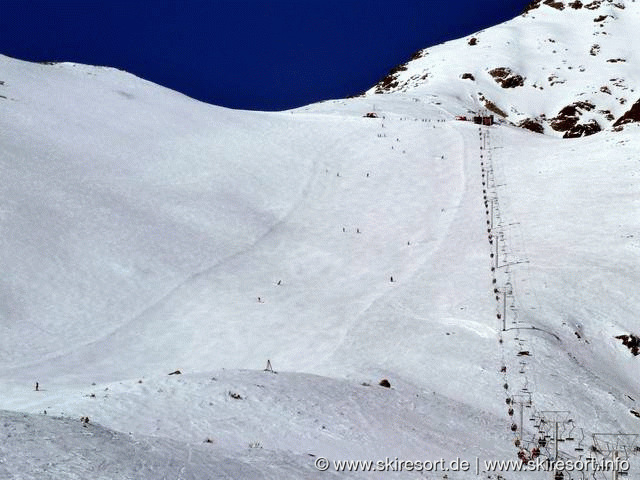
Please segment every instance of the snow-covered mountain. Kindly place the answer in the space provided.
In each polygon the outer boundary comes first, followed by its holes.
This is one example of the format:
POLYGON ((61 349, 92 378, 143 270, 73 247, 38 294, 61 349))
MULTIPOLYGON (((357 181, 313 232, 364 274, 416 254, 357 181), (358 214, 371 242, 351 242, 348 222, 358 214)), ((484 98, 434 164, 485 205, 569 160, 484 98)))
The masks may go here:
POLYGON ((505 23, 457 40, 416 52, 410 61, 395 68, 368 93, 404 92, 420 95, 437 92, 444 105, 461 115, 484 107, 508 122, 537 132, 570 137, 586 136, 603 130, 620 129, 627 121, 640 121, 640 83, 640 37, 636 34, 640 20, 640 7, 633 1, 599 0, 583 3, 579 0, 573 1, 534 0, 526 9, 522 16, 505 23))
POLYGON ((637 437, 594 433, 640 433, 640 388, 637 383, 640 298, 640 200, 637 124, 614 125, 635 102, 634 26, 639 26, 640 3, 619 1, 582 5, 535 1, 524 16, 458 41, 430 48, 361 97, 324 102, 280 113, 235 111, 204 104, 115 69, 71 64, 33 64, 0 56, 0 405, 0 478, 41 479, 80 478, 478 478, 522 478, 522 473, 491 471, 484 461, 516 459, 539 448, 541 458, 555 457, 556 437, 561 460, 609 459, 614 451, 631 461, 630 478, 640 478, 640 461, 632 455, 637 437), (338 472, 332 463, 326 472, 315 468, 321 460, 469 461, 469 471, 338 472), (604 128, 595 136, 565 140, 551 127, 559 111, 576 102, 593 103, 593 109, 578 105, 570 136, 593 119, 604 128), (509 114, 501 125, 483 128, 453 117, 494 105, 509 114), (546 136, 513 126, 527 118, 538 119, 546 136))

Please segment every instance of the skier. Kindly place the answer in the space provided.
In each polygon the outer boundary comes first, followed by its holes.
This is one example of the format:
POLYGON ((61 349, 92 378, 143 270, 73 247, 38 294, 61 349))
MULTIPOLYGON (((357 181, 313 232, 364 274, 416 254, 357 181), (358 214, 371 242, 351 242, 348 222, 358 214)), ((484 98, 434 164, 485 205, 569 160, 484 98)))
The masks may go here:
POLYGON ((39 384, 37 381, 35 384, 35 391, 39 391, 39 384))

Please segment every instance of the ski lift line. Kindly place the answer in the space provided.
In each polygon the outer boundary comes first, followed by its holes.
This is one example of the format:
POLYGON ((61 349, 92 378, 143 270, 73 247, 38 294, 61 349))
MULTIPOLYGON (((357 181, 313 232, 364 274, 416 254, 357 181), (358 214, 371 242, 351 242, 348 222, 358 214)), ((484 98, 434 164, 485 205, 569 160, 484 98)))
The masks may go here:
POLYGON ((571 413, 569 410, 541 410, 539 413, 542 423, 564 423, 573 422, 573 419, 570 419, 569 417, 571 413))
MULTIPOLYGON (((506 300, 508 295, 513 299, 514 293, 511 278, 511 273, 508 267, 514 265, 525 262, 518 261, 516 262, 508 262, 500 267, 506 267, 505 270, 507 277, 507 281, 504 286, 499 289, 503 294, 503 315, 502 320, 506 322, 506 300)), ((491 216, 490 220, 491 226, 490 233, 493 232, 494 220, 499 219, 499 225, 504 228, 519 224, 519 222, 516 222, 504 225, 499 207, 499 198, 496 191, 491 196, 491 216)), ((487 174, 487 181, 493 189, 506 185, 506 183, 501 184, 497 184, 491 157, 491 150, 496 148, 489 147, 487 158, 488 163, 487 174)), ((497 261, 501 250, 506 258, 508 252, 504 245, 502 249, 499 248, 499 244, 505 242, 505 232, 501 231, 496 235, 490 237, 495 239, 496 243, 495 256, 497 261)), ((521 414, 521 420, 514 432, 517 446, 524 443, 524 420, 522 412, 521 414)), ((529 390, 529 380, 523 366, 520 373, 524 372, 524 384, 521 391, 526 393, 528 399, 532 398, 529 390)), ((503 361, 503 365, 506 365, 505 358, 505 346, 503 341, 502 332, 500 332, 501 346, 501 357, 503 361)), ((514 303, 510 303, 510 310, 515 319, 513 323, 517 323, 517 310, 514 303)), ((523 329, 533 329, 535 328, 519 326, 508 330, 514 329, 518 330, 523 329)), ((483 139, 486 151, 487 134, 483 139)), ((533 402, 529 402, 528 408, 533 408, 533 402)), ((485 207, 488 200, 485 193, 485 207)), ((521 412, 525 407, 521 406, 521 412)), ((506 372, 504 377, 507 378, 506 372)))
POLYGON ((601 447, 600 450, 605 449, 626 449, 635 451, 640 449, 640 434, 636 433, 593 433, 592 436, 595 447, 601 447), (612 439, 609 441, 606 439, 612 439))
POLYGON ((531 262, 528 260, 522 260, 524 261, 510 262, 506 263, 502 265, 500 265, 496 268, 502 268, 516 265, 523 264, 527 264, 531 262))

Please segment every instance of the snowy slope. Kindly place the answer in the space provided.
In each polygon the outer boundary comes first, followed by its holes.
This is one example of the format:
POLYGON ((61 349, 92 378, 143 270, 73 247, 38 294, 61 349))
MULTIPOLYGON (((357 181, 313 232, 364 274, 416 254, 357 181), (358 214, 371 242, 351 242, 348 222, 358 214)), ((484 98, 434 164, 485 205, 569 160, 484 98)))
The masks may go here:
MULTIPOLYGON (((334 103, 330 112, 290 112, 279 114, 235 112, 203 105, 120 72, 68 64, 50 66, 30 65, 3 57, 7 98, 3 105, 3 171, 8 179, 3 188, 3 231, 16 233, 3 237, 3 356, 3 408, 95 419, 105 426, 200 444, 207 436, 244 454, 253 441, 284 455, 383 455, 445 455, 444 438, 458 428, 456 448, 490 454, 499 443, 507 456, 509 434, 498 428, 481 441, 465 447, 464 425, 492 425, 501 418, 499 404, 471 405, 479 393, 468 388, 482 375, 484 396, 492 396, 498 379, 493 331, 481 322, 491 314, 487 288, 473 289, 461 299, 448 298, 455 287, 444 259, 451 254, 463 264, 457 282, 481 285, 487 281, 483 266, 482 223, 476 220, 475 236, 467 237, 472 198, 468 190, 473 178, 463 133, 438 123, 439 111, 426 111, 410 99, 401 100, 397 110, 421 113, 421 122, 391 112, 387 125, 361 116, 373 106, 366 102, 334 103), (252 392, 261 408, 249 409, 258 419, 229 421, 231 404, 226 389, 214 395, 198 386, 221 369, 260 369, 271 359, 285 390, 270 401, 252 392), (293 424, 284 444, 280 437, 291 421, 288 415, 276 415, 271 428, 262 427, 260 411, 290 405, 284 412, 308 403, 301 424, 293 424), (487 358, 462 375, 456 373, 466 362, 450 362, 450 345, 461 350, 473 343, 487 358), (177 368, 200 375, 163 398, 165 375, 177 368), (347 382, 342 388, 330 382, 325 395, 319 394, 316 377, 288 377, 284 371, 313 373, 347 382), (96 409, 98 392, 117 390, 119 382, 141 386, 96 409), (445 418, 452 409, 467 419, 456 426, 430 419, 445 418), (464 230, 463 241, 447 254, 449 233, 464 230), (391 392, 376 385, 384 375, 393 382, 391 392), (369 409, 359 406, 370 390, 374 392, 369 409), (233 435, 222 433, 236 423, 242 427, 233 435), (435 362, 444 366, 427 382, 435 362), (461 315, 469 319, 468 326, 457 327, 461 315), (32 392, 34 381, 40 381, 43 392, 32 392), (203 415, 212 417, 195 429, 203 415)), ((229 392, 252 386, 243 380, 229 392)))
POLYGON ((522 16, 464 38, 416 52, 412 60, 398 67, 367 93, 406 92, 415 95, 432 94, 454 114, 461 115, 486 107, 507 122, 549 134, 578 137, 618 126, 617 122, 639 99, 640 62, 638 58, 640 48, 637 27, 640 17, 640 4, 633 1, 596 0, 592 2, 534 1, 522 16))
MULTIPOLYGON (((470 47, 466 39, 433 48, 399 75, 411 75, 442 54, 444 76, 401 86, 391 94, 325 102, 282 113, 242 112, 206 105, 118 70, 73 64, 35 65, 0 56, 0 268, 0 393, 1 419, 0 478, 329 478, 340 477, 443 478, 444 472, 349 473, 317 472, 314 459, 363 460, 514 459, 519 405, 506 403, 531 398, 524 420, 523 447, 538 445, 540 421, 551 410, 570 410, 573 423, 561 423, 562 458, 578 458, 597 432, 639 432, 637 358, 614 336, 638 333, 640 220, 637 125, 581 139, 564 140, 505 125, 483 129, 451 116, 478 107, 477 94, 451 79, 458 61, 505 67, 517 54, 503 46, 505 63, 450 53, 472 47, 489 55, 514 37, 533 50, 529 37, 553 26, 556 43, 575 45, 581 30, 566 28, 558 15, 594 15, 588 8, 557 10, 543 4, 523 17, 477 34, 478 44, 470 47), (390 390, 377 385, 382 378, 390 380, 390 390), (269 359, 277 373, 262 371, 269 359)), ((503 89, 481 69, 473 72, 485 96, 500 102, 535 102, 522 88, 503 89)), ((574 77, 538 98, 544 112, 571 101, 582 87, 574 77)), ((621 10, 617 25, 632 30, 637 5, 627 1, 625 9, 604 3, 597 8, 621 10)), ((550 59, 532 50, 523 57, 521 71, 529 75, 550 59)), ((631 86, 635 61, 610 66, 631 86)), ((476 478, 475 472, 447 472, 448 478, 476 478)), ((593 76, 613 74, 595 66, 593 76)))

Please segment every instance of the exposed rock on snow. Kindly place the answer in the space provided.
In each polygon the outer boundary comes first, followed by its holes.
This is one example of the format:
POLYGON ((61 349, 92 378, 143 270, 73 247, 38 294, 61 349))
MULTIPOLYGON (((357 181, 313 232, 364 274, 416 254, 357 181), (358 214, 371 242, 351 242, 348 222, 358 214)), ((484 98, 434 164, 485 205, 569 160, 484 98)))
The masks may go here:
POLYGON ((400 72, 407 70, 407 64, 401 64, 391 69, 387 75, 381 80, 376 84, 376 93, 382 93, 391 91, 399 85, 398 77, 400 72))
POLYGON ((501 67, 492 69, 488 72, 494 79, 498 83, 504 88, 512 88, 519 87, 524 85, 524 78, 520 75, 516 74, 506 67, 501 67))
POLYGON ((525 7, 523 11, 523 15, 531 11, 532 10, 539 8, 540 4, 541 4, 542 0, 533 0, 525 7))
POLYGON ((640 13, 640 2, 557 2, 535 0, 527 6, 525 14, 501 25, 487 29, 465 38, 429 48, 431 55, 406 62, 368 93, 405 92, 409 94, 419 94, 434 91, 451 98, 452 116, 487 107, 486 98, 502 113, 492 110, 510 121, 514 125, 529 125, 526 119, 539 118, 545 134, 567 137, 586 136, 614 127, 614 121, 626 113, 624 106, 626 99, 618 90, 640 90, 640 43, 636 27, 640 13), (558 112, 569 104, 588 101, 595 106, 590 115, 565 127, 559 128, 558 112), (484 99, 476 95, 477 89, 483 92, 484 99), (474 72, 454 76, 453 72, 474 72), (477 87, 471 85, 471 74, 477 87), (477 75, 487 71, 490 75, 477 75), (468 45, 474 45, 472 53, 468 45), (529 83, 532 89, 524 88, 529 83))
POLYGON ((550 121, 550 127, 559 132, 564 132, 564 138, 574 138, 591 135, 600 131, 601 129, 600 125, 593 119, 581 124, 579 122, 580 118, 584 112, 592 111, 595 107, 592 103, 585 101, 581 101, 565 107, 553 118, 550 121))
POLYGON ((525 119, 517 123, 519 127, 527 129, 540 134, 544 133, 544 128, 541 121, 532 119, 525 119))
POLYGON ((556 9, 561 10, 565 9, 564 2, 560 1, 548 0, 544 0, 544 4, 556 9))
POLYGON ((481 94, 479 94, 479 99, 482 103, 483 106, 488 110, 502 117, 508 117, 508 114, 505 112, 500 108, 493 102, 485 97, 481 94))
POLYGON ((634 356, 638 356, 640 353, 640 337, 639 337, 632 334, 628 335, 619 335, 614 338, 622 340, 623 345, 628 347, 631 352, 634 356))
POLYGON ((602 1, 601 0, 597 0, 585 5, 586 10, 587 9, 594 10, 598 8, 602 3, 602 1))
POLYGON ((634 103, 632 107, 619 118, 614 124, 615 128, 616 127, 630 123, 636 122, 640 122, 640 99, 634 103))

